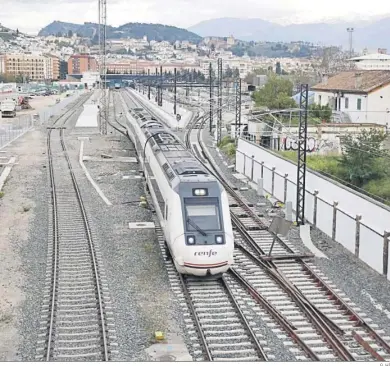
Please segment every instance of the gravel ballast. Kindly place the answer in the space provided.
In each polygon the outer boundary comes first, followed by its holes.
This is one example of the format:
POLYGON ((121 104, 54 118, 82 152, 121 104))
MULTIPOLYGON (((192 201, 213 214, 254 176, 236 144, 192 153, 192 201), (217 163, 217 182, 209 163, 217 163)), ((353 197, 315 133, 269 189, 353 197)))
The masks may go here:
MULTIPOLYGON (((78 162, 80 143, 77 138, 78 134, 76 129, 67 139, 67 145, 77 179, 93 232, 95 244, 99 246, 106 274, 115 321, 118 350, 115 360, 124 361, 142 361, 151 360, 145 350, 154 343, 154 333, 159 330, 167 334, 173 333, 181 335, 180 320, 180 311, 177 307, 170 288, 167 274, 154 229, 129 229, 129 222, 153 222, 155 218, 149 210, 139 207, 140 196, 144 196, 143 180, 139 178, 138 164, 113 161, 97 162, 87 161, 83 162, 91 176, 112 205, 108 206, 97 193, 86 177, 78 162)), ((134 157, 135 153, 132 143, 108 125, 108 133, 105 137, 98 134, 89 136, 89 141, 84 142, 84 155, 99 158, 104 154, 114 157, 134 157)))
POLYGON ((1 243, 1 250, 2 268, 0 272, 1 295, 0 326, 0 361, 29 361, 34 360, 37 335, 39 331, 40 310, 46 265, 47 239, 47 191, 45 130, 38 127, 13 142, 4 149, 3 156, 15 156, 17 165, 13 166, 3 189, 4 197, 0 199, 1 243))
MULTIPOLYGON (((386 335, 390 335, 390 286, 390 282, 383 276, 372 269, 339 244, 317 229, 312 227, 311 234, 313 244, 325 254, 330 259, 320 258, 314 258, 313 263, 335 284, 333 285, 343 291, 372 321, 368 320, 368 324, 377 324, 385 331, 386 335)), ((227 157, 221 152, 223 156, 223 161, 217 152, 212 138, 208 132, 203 129, 202 134, 203 140, 209 152, 227 178, 237 187, 248 187, 248 190, 239 192, 252 203, 261 203, 266 206, 257 206, 257 210, 265 215, 265 218, 270 219, 269 213, 282 213, 281 209, 273 209, 271 204, 267 199, 258 197, 256 191, 241 181, 236 179, 232 174, 235 169, 230 169, 223 163, 226 162, 230 165, 234 164, 234 160, 227 157)), ((307 252, 310 250, 304 246, 300 237, 298 228, 292 227, 289 235, 289 239, 294 246, 301 252, 307 252)))

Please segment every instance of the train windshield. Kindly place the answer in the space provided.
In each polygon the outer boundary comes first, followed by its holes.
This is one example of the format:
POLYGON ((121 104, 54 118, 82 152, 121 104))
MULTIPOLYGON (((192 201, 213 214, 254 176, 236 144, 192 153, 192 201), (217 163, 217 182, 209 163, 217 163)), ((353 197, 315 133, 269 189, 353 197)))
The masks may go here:
POLYGON ((184 200, 186 211, 186 221, 187 231, 206 231, 221 230, 221 223, 219 210, 218 199, 210 198, 187 198, 184 200))

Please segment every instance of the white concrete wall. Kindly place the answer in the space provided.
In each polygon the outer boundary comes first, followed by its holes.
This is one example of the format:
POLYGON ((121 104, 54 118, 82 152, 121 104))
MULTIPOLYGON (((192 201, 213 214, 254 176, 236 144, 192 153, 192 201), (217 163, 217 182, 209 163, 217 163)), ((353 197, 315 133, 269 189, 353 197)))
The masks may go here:
MULTIPOLYGON (((305 218, 329 236, 332 237, 350 251, 358 254, 359 258, 380 273, 384 271, 384 262, 389 260, 384 257, 384 231, 390 231, 390 208, 355 192, 348 188, 317 173, 307 170, 306 185, 305 218), (359 241, 356 243, 356 215, 361 215, 359 241), (335 210, 333 206, 334 201, 339 202, 335 210), (314 211, 314 204, 317 200, 317 212, 314 211), (318 195, 313 194, 317 189, 318 195)), ((263 178, 264 189, 270 194, 282 201, 291 201, 295 211, 296 203, 296 182, 297 168, 295 164, 278 156, 270 151, 244 139, 239 139, 236 157, 236 170, 250 178, 252 182, 257 182, 259 178, 263 178)))
POLYGON ((367 102, 367 119, 369 122, 373 122, 381 124, 386 126, 386 123, 390 123, 390 109, 390 86, 386 86, 375 91, 369 94, 367 102))

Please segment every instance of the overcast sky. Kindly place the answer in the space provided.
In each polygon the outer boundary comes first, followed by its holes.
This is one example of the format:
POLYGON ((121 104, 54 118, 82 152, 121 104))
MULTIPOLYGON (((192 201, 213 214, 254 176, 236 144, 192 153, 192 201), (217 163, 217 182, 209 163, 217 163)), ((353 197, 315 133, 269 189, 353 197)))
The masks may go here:
MULTIPOLYGON (((329 0, 321 2, 310 0, 107 0, 108 24, 116 26, 129 22, 144 22, 168 24, 186 28, 203 20, 222 17, 259 18, 282 23, 313 22, 326 18, 345 18, 350 19, 356 17, 366 19, 371 16, 382 16, 390 14, 390 1, 380 0, 361 1, 351 0, 329 0)), ((86 21, 97 22, 98 18, 97 4, 99 0, 0 0, 0 23, 13 29, 19 28, 21 32, 36 33, 43 27, 55 20, 78 23, 82 23, 86 21)))

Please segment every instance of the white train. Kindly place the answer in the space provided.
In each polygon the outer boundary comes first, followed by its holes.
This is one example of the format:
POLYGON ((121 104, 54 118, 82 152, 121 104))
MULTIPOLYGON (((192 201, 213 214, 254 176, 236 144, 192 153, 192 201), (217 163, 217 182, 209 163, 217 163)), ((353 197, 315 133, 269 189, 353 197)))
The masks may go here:
POLYGON ((226 272, 233 263, 234 240, 227 194, 222 186, 182 144, 178 138, 161 123, 152 118, 142 109, 135 109, 130 112, 133 118, 129 127, 129 133, 136 146, 139 161, 142 167, 157 214, 165 235, 167 245, 172 258, 177 269, 180 273, 198 276, 204 276, 220 274, 226 272))

